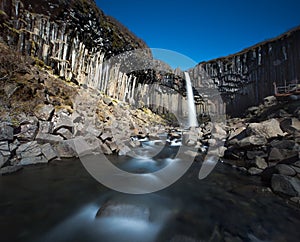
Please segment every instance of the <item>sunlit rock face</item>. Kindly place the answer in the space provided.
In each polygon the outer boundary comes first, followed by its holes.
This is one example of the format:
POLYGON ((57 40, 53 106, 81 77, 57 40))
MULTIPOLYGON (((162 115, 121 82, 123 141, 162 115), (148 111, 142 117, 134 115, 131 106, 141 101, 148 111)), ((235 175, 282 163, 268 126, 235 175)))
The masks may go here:
POLYGON ((97 86, 99 78, 104 75, 105 69, 110 69, 101 65, 104 59, 123 52, 139 48, 147 48, 144 42, 139 39, 123 26, 112 18, 105 15, 95 4, 93 0, 72 0, 68 1, 62 0, 22 0, 4 0, 0 2, 1 34, 0 38, 9 45, 15 47, 22 53, 36 57, 43 61, 47 65, 52 67, 59 76, 69 80, 75 80, 80 83, 92 83, 97 86))
POLYGON ((196 89, 200 89, 206 86, 215 84, 222 94, 223 99, 226 103, 226 109, 227 113, 236 116, 241 115, 246 108, 263 102, 263 98, 274 94, 274 82, 279 86, 291 83, 300 82, 300 57, 300 26, 273 39, 268 40, 246 49, 238 53, 206 62, 200 63, 190 71, 190 75, 194 82, 193 84, 196 89))
MULTIPOLYGON (((148 106, 154 111, 163 114, 174 113, 179 116, 187 117, 188 107, 183 72, 177 70, 175 76, 167 65, 151 60, 151 52, 144 42, 134 35, 125 27, 114 19, 105 15, 92 0, 1 0, 0 5, 0 40, 15 48, 21 53, 35 57, 36 63, 40 65, 44 64, 53 69, 55 74, 68 81, 98 89, 110 97, 141 107, 148 106), (141 57, 138 64, 130 59, 123 62, 130 67, 138 67, 134 72, 119 65, 113 65, 109 60, 122 53, 137 49, 144 49, 145 53, 141 57), (162 73, 156 69, 166 71, 162 73)), ((259 44, 232 55, 201 63, 189 70, 194 93, 197 115, 204 113, 226 113, 232 116, 242 115, 247 107, 259 104, 265 97, 274 94, 273 81, 278 85, 295 82, 300 75, 300 45, 300 28, 296 28, 278 37, 259 44)))

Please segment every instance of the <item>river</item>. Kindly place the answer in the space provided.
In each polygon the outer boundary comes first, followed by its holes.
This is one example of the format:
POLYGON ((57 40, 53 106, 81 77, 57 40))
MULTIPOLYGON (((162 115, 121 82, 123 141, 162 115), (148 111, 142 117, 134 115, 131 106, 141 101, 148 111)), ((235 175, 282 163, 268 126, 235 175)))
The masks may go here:
MULTIPOLYGON (((110 190, 93 179, 83 166, 78 158, 60 161, 54 161, 46 165, 25 167, 22 171, 12 175, 0 177, 0 240, 5 241, 64 242, 68 241, 133 242, 163 242, 170 241, 174 242, 213 241, 299 241, 300 235, 300 210, 289 204, 283 199, 270 192, 261 183, 259 178, 248 176, 222 163, 218 163, 212 173, 204 180, 198 180, 198 173, 201 166, 201 162, 194 162, 185 175, 172 185, 161 191, 145 195, 130 195, 110 190), (102 213, 96 217, 97 212, 102 207, 102 213)), ((160 165, 151 160, 139 160, 135 158, 111 156, 112 162, 126 170, 142 172, 157 170, 160 165)), ((168 157, 167 162, 173 162, 168 157)))

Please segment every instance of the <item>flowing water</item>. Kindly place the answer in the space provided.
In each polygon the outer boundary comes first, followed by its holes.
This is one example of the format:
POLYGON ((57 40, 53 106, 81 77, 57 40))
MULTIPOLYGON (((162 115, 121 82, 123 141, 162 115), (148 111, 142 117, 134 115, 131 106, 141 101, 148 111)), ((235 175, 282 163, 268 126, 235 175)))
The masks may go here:
MULTIPOLYGON (((18 173, 13 175, 0 177, 0 221, 1 241, 10 241, 63 242, 70 241, 135 242, 170 241, 174 242, 211 241, 299 241, 300 235, 300 211, 295 207, 286 203, 284 199, 274 195, 261 185, 259 178, 247 176, 223 164, 219 163, 210 175, 202 181, 197 178, 201 163, 195 161, 183 177, 166 189, 155 193, 144 195, 134 195, 124 194, 110 190, 97 182, 88 174, 78 159, 56 161, 47 165, 26 167, 18 173)), ((111 156, 110 161, 122 169, 132 172, 152 172, 173 162, 172 156, 158 161, 152 158, 121 157, 111 156)), ((135 151, 142 153, 151 152, 154 148, 155 144, 148 142, 135 151)), ((176 152, 176 147, 168 147, 166 153, 176 152)))
POLYGON ((197 127, 198 125, 196 111, 194 100, 194 96, 191 82, 190 77, 188 73, 189 72, 184 72, 186 81, 187 98, 188 104, 188 127, 197 127))

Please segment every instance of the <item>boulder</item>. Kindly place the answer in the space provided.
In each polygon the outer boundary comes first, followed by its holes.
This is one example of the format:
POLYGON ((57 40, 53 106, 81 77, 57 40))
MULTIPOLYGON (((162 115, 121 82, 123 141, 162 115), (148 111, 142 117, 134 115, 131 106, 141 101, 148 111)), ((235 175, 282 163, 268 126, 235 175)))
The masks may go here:
POLYGON ((263 170, 255 167, 252 167, 248 169, 248 173, 251 175, 260 175, 258 174, 262 173, 263 170))
POLYGON ((272 189, 276 192, 281 194, 294 197, 299 196, 300 196, 300 181, 298 178, 294 177, 287 176, 279 174, 275 174, 272 176, 271 183, 272 189))
POLYGON ((277 165, 276 166, 276 170, 277 170, 279 174, 289 176, 295 176, 297 174, 295 170, 290 166, 285 164, 279 164, 277 165))
POLYGON ((20 165, 17 165, 13 166, 7 166, 0 169, 0 175, 5 175, 13 173, 18 171, 22 169, 23 167, 20 165))
POLYGON ((106 143, 102 143, 104 144, 100 144, 102 145, 100 146, 103 153, 103 154, 108 155, 112 154, 112 152, 108 145, 106 143))
POLYGON ((110 217, 122 217, 127 218, 129 217, 134 219, 148 221, 149 223, 150 217, 150 209, 146 207, 140 205, 121 203, 123 202, 115 202, 109 201, 104 204, 98 211, 96 215, 96 218, 110 217))
POLYGON ((102 133, 102 129, 98 129, 91 126, 89 126, 86 128, 86 132, 87 132, 92 135, 96 137, 100 137, 101 133, 102 133))
POLYGON ((20 126, 20 129, 21 127, 20 134, 19 132, 16 136, 19 140, 28 141, 34 140, 36 136, 38 128, 37 125, 33 124, 25 124, 20 126))
POLYGON ((45 145, 44 143, 41 147, 41 150, 44 157, 49 161, 53 160, 53 159, 57 158, 57 154, 55 150, 53 148, 51 144, 47 143, 45 145))
POLYGON ((0 168, 5 165, 8 160, 8 157, 3 156, 1 152, 0 153, 0 168))
POLYGON ((125 145, 121 145, 123 146, 119 146, 118 149, 118 155, 121 156, 125 155, 132 150, 127 146, 125 145))
POLYGON ((41 149, 40 147, 37 143, 37 141, 33 141, 29 142, 22 144, 18 147, 16 151, 16 155, 20 158, 30 158, 34 157, 39 156, 43 153, 41 153, 41 149))
POLYGON ((267 96, 269 97, 265 97, 264 100, 264 105, 265 107, 269 107, 277 104, 277 98, 274 96, 267 96))
POLYGON ((246 154, 247 158, 251 160, 256 158, 257 157, 262 157, 264 158, 268 156, 267 153, 262 150, 248 150, 246 154))
POLYGON ((260 169, 264 169, 268 167, 268 165, 264 158, 257 156, 254 158, 253 164, 254 163, 256 167, 260 169))
POLYGON ((286 118, 280 122, 280 126, 281 128, 284 132, 293 133, 296 131, 300 132, 300 123, 299 119, 295 118, 286 118))
POLYGON ((275 119, 271 119, 260 123, 250 123, 248 126, 246 131, 248 135, 258 135, 263 137, 267 139, 273 138, 286 135, 285 134, 282 130, 281 130, 279 121, 278 121, 275 119))
POLYGON ((3 151, 10 151, 9 146, 9 145, 8 141, 0 141, 0 152, 3 151))
POLYGON ((55 132, 55 133, 59 135, 65 139, 70 139, 74 136, 73 135, 70 131, 69 129, 64 128, 60 128, 60 129, 55 132))
POLYGON ((14 133, 14 129, 9 124, 5 123, 0 123, 0 141, 13 141, 14 137, 13 138, 14 133))
MULTIPOLYGON (((196 132, 188 131, 190 132, 183 133, 182 138, 183 143, 189 146, 195 146, 197 144, 198 136, 196 132)), ((177 133, 171 133, 169 134, 168 135, 168 136, 171 141, 175 139, 180 139, 181 137, 181 135, 177 133)))
POLYGON ((65 113, 63 112, 59 112, 61 113, 58 113, 54 120, 54 128, 53 130, 54 132, 60 129, 60 128, 64 128, 69 129, 71 133, 74 133, 74 124, 71 117, 65 113))
POLYGON ((9 145, 10 152, 13 152, 19 147, 20 143, 18 140, 19 139, 16 139, 11 143, 9 145))
POLYGON ((246 137, 246 132, 245 130, 247 129, 243 126, 241 127, 235 128, 231 130, 230 131, 228 139, 229 140, 235 139, 240 140, 246 137))
POLYGON ((271 141, 269 144, 271 147, 279 149, 288 149, 292 150, 293 149, 295 145, 295 141, 293 140, 276 140, 278 139, 271 141))
POLYGON ((104 132, 103 135, 102 133, 100 137, 102 141, 104 141, 108 139, 112 139, 112 134, 109 132, 104 132))
POLYGON ((50 120, 53 114, 54 114, 54 110, 55 110, 53 105, 51 104, 45 105, 47 104, 40 104, 42 105, 38 105, 34 110, 34 113, 37 118, 41 120, 46 121, 50 120))
POLYGON ((42 133, 39 132, 36 137, 36 139, 38 142, 45 143, 49 143, 54 144, 59 142, 63 140, 63 138, 62 137, 58 135, 54 135, 50 134, 42 133))
POLYGON ((54 146, 54 147, 56 151, 59 158, 72 158, 77 156, 77 154, 75 150, 73 141, 69 140, 64 140, 59 142, 54 146))
POLYGON ((0 162, 0 166, 2 162, 3 163, 2 165, 7 162, 7 161, 11 155, 11 153, 9 147, 8 141, 0 141, 0 154, 2 157, 1 161, 0 162))
POLYGON ((265 137, 258 135, 251 135, 251 136, 244 138, 236 143, 239 148, 247 148, 253 146, 262 146, 267 144, 267 141, 265 137))
POLYGON ((278 162, 283 163, 291 163, 295 162, 299 159, 299 155, 297 151, 296 151, 285 149, 272 148, 270 151, 268 158, 268 160, 269 162, 278 163, 278 162))
POLYGON ((30 157, 22 158, 19 164, 22 165, 32 165, 44 163, 48 163, 48 160, 43 156, 39 156, 35 157, 30 157))
POLYGON ((39 121, 39 133, 48 134, 52 133, 53 129, 53 123, 49 121, 39 121))
POLYGON ((221 140, 226 139, 227 135, 227 133, 225 129, 225 125, 224 124, 216 123, 215 123, 213 131, 213 136, 216 140, 217 139, 221 140))

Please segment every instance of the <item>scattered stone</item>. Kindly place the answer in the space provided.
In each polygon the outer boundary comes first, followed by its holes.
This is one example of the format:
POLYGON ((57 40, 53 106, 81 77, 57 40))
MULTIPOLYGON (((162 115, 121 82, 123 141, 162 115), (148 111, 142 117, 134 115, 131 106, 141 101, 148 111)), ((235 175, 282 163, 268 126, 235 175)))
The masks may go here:
POLYGON ((292 150, 293 149, 295 145, 295 141, 291 140, 274 140, 269 143, 271 147, 279 149, 288 149, 292 150))
POLYGON ((38 105, 34 110, 34 113, 38 119, 45 121, 46 121, 50 120, 54 113, 54 109, 55 110, 53 105, 51 104, 45 105, 47 104, 40 104, 42 105, 38 105))
POLYGON ((95 127, 88 126, 86 130, 87 132, 96 137, 100 137, 100 136, 102 132, 102 130, 94 128, 95 127))
POLYGON ((59 158, 72 158, 77 156, 77 154, 74 147, 73 146, 72 141, 67 140, 63 140, 63 141, 58 142, 54 147, 56 151, 59 158))
POLYGON ((264 100, 264 105, 265 107, 269 107, 277 104, 277 98, 274 96, 267 96, 269 97, 265 97, 264 100))
POLYGON ((282 130, 286 132, 293 133, 297 131, 300 131, 300 120, 296 118, 286 118, 280 122, 280 126, 282 130))
POLYGON ((238 147, 243 148, 247 148, 253 146, 262 146, 267 144, 267 142, 266 138, 258 135, 254 135, 247 137, 237 142, 238 147))
POLYGON ((9 151, 10 150, 9 147, 8 141, 0 141, 0 151, 9 151))
POLYGON ((300 174, 300 167, 292 165, 291 167, 299 174, 300 174))
POLYGON ((141 144, 142 143, 138 140, 131 140, 128 142, 131 147, 134 148, 139 147, 141 144))
POLYGON ((78 114, 80 113, 74 112, 73 112, 71 116, 71 118, 73 121, 73 123, 80 123, 84 121, 82 115, 78 114))
POLYGON ((260 150, 255 150, 251 151, 253 150, 248 150, 246 154, 247 158, 251 160, 256 158, 257 157, 267 157, 267 155, 264 151, 260 150))
POLYGON ((125 155, 132 150, 128 147, 129 146, 123 145, 120 147, 119 145, 119 148, 118 155, 121 156, 125 155))
POLYGON ((42 153, 47 160, 50 161, 56 158, 57 158, 57 154, 55 150, 53 148, 51 144, 47 143, 43 145, 42 144, 41 149, 42 153))
POLYGON ((112 134, 108 132, 104 132, 100 137, 102 141, 104 141, 108 139, 111 139, 112 138, 112 134))
POLYGON ((19 132, 16 136, 19 140, 28 141, 34 140, 36 136, 38 128, 37 125, 33 124, 26 124, 21 126, 20 134, 19 132))
POLYGON ((295 176, 297 174, 295 170, 290 166, 285 164, 279 164, 275 166, 277 167, 276 168, 279 174, 289 176, 295 176))
POLYGON ((300 196, 300 181, 298 178, 294 177, 287 176, 279 174, 274 174, 272 177, 271 184, 273 191, 284 195, 295 197, 298 196, 300 196))
POLYGON ((251 175, 260 175, 258 174, 262 173, 263 170, 255 167, 252 167, 248 169, 248 173, 251 175))
POLYGON ((7 166, 0 169, 0 173, 1 175, 5 175, 9 174, 14 173, 24 168, 20 165, 16 165, 14 166, 7 166))
POLYGON ((48 134, 52 133, 53 127, 53 123, 49 121, 39 121, 39 133, 48 134))
POLYGON ((18 140, 19 139, 15 139, 9 146, 10 148, 10 152, 13 152, 19 147, 20 143, 18 140))
POLYGON ((44 133, 38 133, 37 137, 36 135, 36 140, 39 142, 43 143, 47 143, 54 144, 59 142, 63 140, 63 138, 61 136, 57 135, 48 134, 44 133))
POLYGON ((299 159, 299 155, 298 152, 292 150, 282 149, 272 148, 269 154, 268 160, 269 162, 278 163, 278 162, 285 163, 292 163, 298 160, 299 159))
POLYGON ((0 168, 5 165, 8 160, 8 157, 3 156, 1 152, 0 153, 0 168))
POLYGON ((70 139, 74 136, 73 135, 70 131, 70 130, 65 128, 61 128, 55 132, 57 133, 56 134, 60 135, 62 137, 66 140, 70 139))
POLYGON ((39 156, 41 155, 41 149, 39 145, 38 146, 37 141, 32 141, 30 142, 29 142, 22 144, 17 148, 16 153, 19 158, 29 158, 39 156))
POLYGON ((285 134, 282 130, 281 130, 279 121, 278 121, 275 119, 269 119, 271 120, 264 121, 260 123, 250 123, 247 128, 246 132, 250 135, 258 135, 266 138, 267 139, 273 138, 286 135, 285 134))
POLYGON ((13 141, 14 130, 13 129, 11 126, 5 123, 0 123, 0 141, 13 141))
POLYGON ((100 146, 103 153, 103 154, 108 155, 112 154, 112 152, 108 145, 106 143, 102 143, 104 144, 100 144, 102 145, 100 146))
POLYGON ((290 200, 295 203, 300 204, 300 197, 291 197, 290 200))
POLYGON ((64 112, 60 112, 55 119, 54 126, 53 132, 54 130, 54 132, 62 128, 64 128, 69 129, 71 133, 74 133, 74 124, 70 116, 69 116, 65 113, 64 112))
POLYGON ((240 127, 233 129, 230 131, 230 136, 229 134, 228 140, 235 139, 240 140, 246 137, 246 130, 245 132, 246 128, 243 126, 241 127, 240 127))
POLYGON ((293 166, 299 167, 300 169, 300 161, 295 161, 297 162, 293 163, 293 166))
POLYGON ((264 169, 268 167, 268 165, 264 158, 257 156, 256 156, 254 160, 254 163, 256 167, 260 169, 264 169))
POLYGON ((30 157, 22 158, 19 164, 22 165, 31 165, 43 163, 48 163, 48 160, 43 156, 39 156, 35 157, 30 157))

